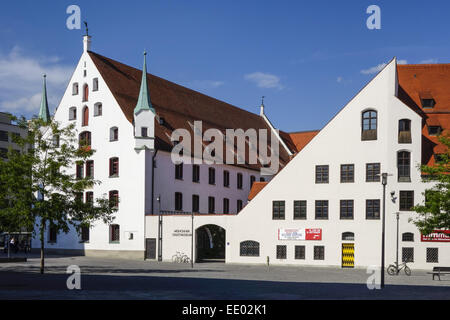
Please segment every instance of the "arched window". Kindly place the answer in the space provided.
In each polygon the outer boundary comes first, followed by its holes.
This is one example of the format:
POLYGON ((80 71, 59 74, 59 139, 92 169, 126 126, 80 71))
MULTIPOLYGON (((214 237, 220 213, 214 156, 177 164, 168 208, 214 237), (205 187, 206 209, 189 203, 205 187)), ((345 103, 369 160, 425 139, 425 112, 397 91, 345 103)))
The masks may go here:
POLYGON ((83 100, 81 101, 85 102, 88 101, 89 93, 89 88, 87 84, 84 84, 83 89, 83 100))
POLYGON ((82 126, 88 126, 89 124, 89 109, 86 105, 83 109, 82 114, 82 126))
POLYGON ((70 107, 69 110, 69 120, 76 120, 77 116, 77 111, 76 107, 70 107))
POLYGON ((118 129, 117 127, 114 127, 110 128, 110 141, 118 141, 118 129))
POLYGON ((354 233, 352 232, 345 232, 343 233, 342 234, 342 240, 345 241, 354 241, 354 233))
POLYGON ((402 234, 402 241, 407 242, 414 242, 414 234, 409 232, 406 232, 402 234))
POLYGON ((258 257, 260 254, 260 246, 259 242, 254 241, 250 240, 246 240, 248 241, 242 241, 240 244, 240 256, 253 256, 258 257))
POLYGON ((411 135, 411 120, 407 119, 402 119, 400 120, 399 121, 399 126, 398 143, 410 143, 412 142, 411 135))
POLYGON ((410 152, 406 151, 399 151, 397 154, 398 177, 398 181, 401 182, 409 182, 411 181, 410 174, 410 163, 411 161, 410 156, 410 152))
POLYGON ((82 147, 90 147, 91 145, 91 132, 87 131, 85 131, 79 134, 79 146, 82 147))
POLYGON ((101 116, 102 114, 102 103, 99 102, 94 105, 94 116, 101 116))
POLYGON ((368 110, 362 113, 362 140, 365 141, 373 140, 377 140, 377 111, 373 110, 368 110))

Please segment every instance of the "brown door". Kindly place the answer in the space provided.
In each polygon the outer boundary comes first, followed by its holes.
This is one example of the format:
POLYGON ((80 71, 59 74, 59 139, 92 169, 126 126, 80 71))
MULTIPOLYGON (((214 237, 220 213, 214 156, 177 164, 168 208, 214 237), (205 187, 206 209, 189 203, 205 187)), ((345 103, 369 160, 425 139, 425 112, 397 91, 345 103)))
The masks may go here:
POLYGON ((88 107, 85 107, 83 110, 83 121, 82 125, 85 126, 87 126, 89 122, 89 111, 88 107))

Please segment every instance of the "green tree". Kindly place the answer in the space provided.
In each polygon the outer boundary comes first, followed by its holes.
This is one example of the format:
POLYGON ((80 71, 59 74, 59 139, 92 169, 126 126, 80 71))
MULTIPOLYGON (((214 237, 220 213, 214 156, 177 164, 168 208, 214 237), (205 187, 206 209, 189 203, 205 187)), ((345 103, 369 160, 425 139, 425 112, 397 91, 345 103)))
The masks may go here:
POLYGON ((448 135, 444 136, 440 136, 439 141, 446 146, 446 152, 437 156, 435 166, 422 165, 420 168, 423 174, 422 182, 431 183, 431 187, 425 190, 425 200, 423 204, 415 206, 414 209, 418 214, 418 218, 411 219, 421 232, 423 234, 429 234, 436 230, 450 230, 450 171, 450 156, 449 151, 450 143, 450 139, 448 135))
POLYGON ((29 121, 22 117, 13 119, 19 126, 28 130, 28 134, 24 138, 15 134, 11 137, 19 150, 9 149, 6 161, 0 161, 0 229, 7 230, 33 230, 35 236, 39 236, 41 247, 41 260, 40 271, 44 274, 45 246, 45 232, 51 228, 57 232, 69 232, 71 224, 80 234, 82 227, 89 227, 94 221, 101 220, 109 225, 113 220, 113 213, 117 210, 105 195, 90 202, 83 202, 83 192, 99 183, 91 177, 78 177, 74 171, 76 165, 83 165, 94 154, 89 141, 78 141, 74 124, 63 127, 58 123, 54 121, 47 123, 40 119, 33 119, 29 121))

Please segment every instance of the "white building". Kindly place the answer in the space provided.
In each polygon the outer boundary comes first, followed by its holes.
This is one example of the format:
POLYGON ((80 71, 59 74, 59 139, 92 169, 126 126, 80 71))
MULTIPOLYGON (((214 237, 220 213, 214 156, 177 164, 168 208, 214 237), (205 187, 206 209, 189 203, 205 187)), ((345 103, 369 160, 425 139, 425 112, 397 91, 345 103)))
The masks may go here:
POLYGON ((380 173, 388 173, 386 191, 386 266, 396 260, 397 212, 399 212, 399 259, 412 259, 411 267, 428 269, 437 264, 450 265, 449 237, 437 238, 423 237, 409 219, 415 216, 410 207, 423 201, 424 184, 417 166, 423 163, 434 164, 434 156, 445 151, 437 140, 437 134, 449 126, 449 103, 450 65, 397 65, 395 58, 375 77, 320 131, 291 133, 279 132, 281 170, 267 183, 256 183, 250 191, 251 182, 260 180, 259 165, 198 165, 184 164, 182 169, 171 162, 170 153, 174 145, 170 137, 175 129, 183 128, 192 133, 194 121, 202 120, 205 128, 260 129, 275 130, 262 111, 260 115, 253 114, 149 74, 144 78, 141 71, 90 51, 90 36, 84 39, 84 51, 54 116, 55 120, 64 123, 75 122, 80 137, 87 138, 96 151, 91 162, 78 170, 78 174, 92 173, 102 184, 87 192, 86 196, 106 194, 120 198, 119 208, 114 225, 95 224, 82 238, 75 232, 53 236, 47 247, 54 251, 139 258, 170 260, 178 252, 193 256, 196 261, 209 258, 234 263, 266 263, 277 264, 357 267, 378 266, 381 260, 383 190, 380 173), (240 211, 250 197, 251 201, 240 211))
MULTIPOLYGON (((193 212, 207 216, 235 215, 245 204, 253 181, 269 179, 260 175, 260 166, 246 162, 238 165, 214 164, 186 164, 176 166, 171 159, 171 152, 176 142, 171 141, 173 130, 183 128, 192 133, 194 121, 202 121, 204 131, 209 128, 226 129, 266 129, 269 133, 274 130, 261 107, 261 115, 251 113, 147 73, 145 56, 143 70, 147 76, 143 78, 141 71, 90 51, 91 37, 85 35, 83 52, 53 118, 64 125, 75 123, 80 140, 87 140, 95 153, 90 161, 77 168, 73 168, 73 173, 81 176, 89 174, 102 183, 85 192, 85 200, 107 195, 110 199, 119 197, 118 211, 115 215, 114 224, 109 226, 99 222, 80 235, 73 230, 67 234, 56 234, 51 230, 47 230, 45 242, 48 252, 140 258, 156 258, 157 222, 154 218, 159 214, 181 216, 193 212)), ((279 137, 282 144, 280 152, 281 166, 288 162, 291 152, 279 137)), ((39 247, 39 241, 35 238, 33 248, 39 247)))

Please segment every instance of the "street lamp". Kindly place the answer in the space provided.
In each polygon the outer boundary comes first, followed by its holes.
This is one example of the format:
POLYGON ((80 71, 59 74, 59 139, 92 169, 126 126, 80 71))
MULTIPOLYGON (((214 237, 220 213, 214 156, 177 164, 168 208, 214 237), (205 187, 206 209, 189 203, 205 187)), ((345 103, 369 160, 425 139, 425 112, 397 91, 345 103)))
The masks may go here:
POLYGON ((383 196, 383 202, 382 223, 382 242, 381 247, 382 245, 381 252, 381 288, 384 288, 385 284, 385 276, 384 272, 385 262, 385 217, 386 197, 386 189, 388 173, 382 173, 383 196))
POLYGON ((192 210, 191 219, 191 268, 194 268, 193 254, 194 240, 194 210, 192 210))
POLYGON ((157 200, 159 205, 158 216, 158 261, 162 261, 162 225, 161 206, 161 195, 158 195, 156 199, 157 200))

